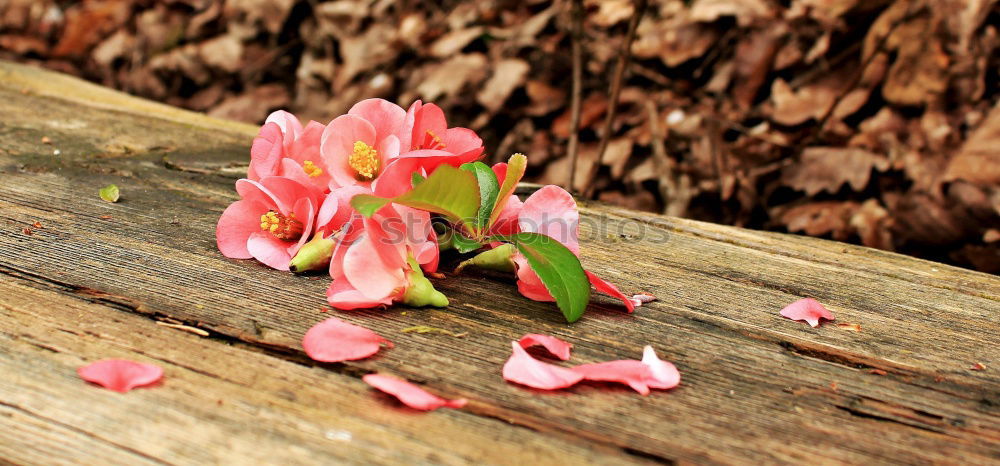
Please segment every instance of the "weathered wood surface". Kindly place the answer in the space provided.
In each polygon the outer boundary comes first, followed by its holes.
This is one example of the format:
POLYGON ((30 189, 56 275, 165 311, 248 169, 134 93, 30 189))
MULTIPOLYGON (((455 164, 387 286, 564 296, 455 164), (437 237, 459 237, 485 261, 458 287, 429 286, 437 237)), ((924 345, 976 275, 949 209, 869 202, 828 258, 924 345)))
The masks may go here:
POLYGON ((884 252, 815 239, 738 229, 599 206, 585 206, 582 231, 584 264, 631 292, 649 291, 661 299, 626 316, 612 301, 599 299, 580 322, 567 326, 554 306, 520 298, 512 282, 468 273, 435 283, 453 302, 442 311, 404 308, 336 314, 388 336, 397 346, 363 362, 315 365, 301 354, 300 336, 323 318, 325 279, 274 272, 252 262, 225 260, 215 248, 214 228, 218 215, 236 196, 232 184, 244 168, 254 128, 211 120, 113 95, 115 110, 89 100, 111 101, 103 89, 95 97, 74 93, 72 79, 0 63, 0 367, 0 457, 31 463, 44 459, 173 462, 212 462, 237 460, 387 462, 694 462, 989 463, 1000 460, 1000 278, 884 252), (618 386, 582 385, 560 393, 542 393, 507 384, 499 376, 511 341, 526 333, 551 333, 575 344, 573 363, 637 357, 646 343, 680 368, 684 380, 679 388, 642 397, 618 386), (83 384, 72 371, 83 362, 112 356, 158 361, 168 369, 163 386, 120 395, 83 384), (372 369, 404 376, 444 395, 471 399, 465 410, 415 414, 370 391, 356 378, 372 369), (779 308, 804 295, 820 299, 836 314, 837 323, 858 324, 861 331, 828 323, 818 330, 777 316, 779 308), (169 318, 211 332, 205 339, 150 322, 169 318), (468 333, 464 338, 401 332, 417 324, 468 333), (99 201, 96 190, 112 181, 122 187, 121 203, 99 201), (44 227, 28 235, 21 230, 37 221, 44 227))

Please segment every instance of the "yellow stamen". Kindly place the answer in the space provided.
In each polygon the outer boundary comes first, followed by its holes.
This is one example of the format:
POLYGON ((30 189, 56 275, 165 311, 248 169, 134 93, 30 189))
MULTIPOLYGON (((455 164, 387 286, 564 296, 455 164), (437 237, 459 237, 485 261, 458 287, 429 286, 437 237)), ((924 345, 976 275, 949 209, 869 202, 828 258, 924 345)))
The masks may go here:
POLYGON ((323 174, 323 170, 315 165, 312 161, 306 160, 303 164, 303 171, 310 177, 317 177, 323 174))
POLYGON ((297 240, 302 237, 303 227, 302 223, 295 219, 294 212, 286 216, 272 210, 264 214, 260 218, 260 227, 262 231, 268 232, 278 239, 283 240, 297 240))
POLYGON ((359 179, 366 181, 374 179, 377 175, 380 168, 380 161, 376 150, 362 141, 355 141, 353 151, 349 158, 349 164, 357 173, 359 179))

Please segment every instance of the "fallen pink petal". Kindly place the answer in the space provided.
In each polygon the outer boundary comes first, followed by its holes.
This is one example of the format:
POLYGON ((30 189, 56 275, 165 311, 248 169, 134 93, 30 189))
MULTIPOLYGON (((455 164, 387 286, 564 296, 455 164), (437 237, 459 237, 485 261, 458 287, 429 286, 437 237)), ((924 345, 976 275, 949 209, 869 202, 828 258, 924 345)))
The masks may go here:
POLYGON ((317 324, 308 330, 303 338, 302 345, 308 356, 316 361, 327 362, 340 362, 367 358, 378 352, 383 344, 391 349, 392 343, 374 332, 363 327, 349 323, 337 318, 330 318, 317 324))
POLYGON ((583 375, 573 370, 538 361, 526 352, 524 348, 517 342, 512 342, 513 353, 503 367, 503 378, 508 381, 538 389, 547 390, 552 390, 570 387, 583 379, 583 375))
POLYGON ((643 293, 632 295, 632 297, 628 299, 633 303, 634 307, 639 307, 643 305, 657 300, 657 299, 654 295, 643 293))
POLYGON ((519 341, 520 346, 526 349, 533 346, 541 346, 558 359, 565 361, 569 359, 572 344, 552 336, 539 334, 526 334, 519 341))
POLYGON ((163 375, 163 369, 155 365, 120 359, 106 359, 89 364, 78 369, 78 375, 84 380, 114 391, 122 393, 128 392, 134 388, 153 384, 159 381, 163 375))
POLYGON ((819 326, 820 319, 824 319, 832 321, 835 319, 832 313, 816 300, 812 298, 804 298, 790 304, 781 310, 780 315, 793 320, 803 320, 813 327, 819 326))
POLYGON ((660 360, 656 354, 652 346, 648 345, 644 347, 643 357, 641 361, 644 365, 648 366, 652 377, 646 381, 647 387, 657 389, 670 389, 675 387, 680 384, 681 375, 675 366, 669 362, 660 360))
POLYGON ((429 393, 422 388, 408 381, 389 376, 378 374, 369 374, 362 377, 362 380, 377 389, 394 396, 401 402, 411 408, 425 411, 429 411, 444 407, 458 409, 466 405, 467 399, 448 400, 429 393))
POLYGON ((579 365, 571 369, 583 376, 587 381, 617 382, 627 385, 642 395, 647 395, 650 391, 650 382, 654 380, 654 376, 650 366, 640 361, 632 360, 617 360, 605 362, 579 365))

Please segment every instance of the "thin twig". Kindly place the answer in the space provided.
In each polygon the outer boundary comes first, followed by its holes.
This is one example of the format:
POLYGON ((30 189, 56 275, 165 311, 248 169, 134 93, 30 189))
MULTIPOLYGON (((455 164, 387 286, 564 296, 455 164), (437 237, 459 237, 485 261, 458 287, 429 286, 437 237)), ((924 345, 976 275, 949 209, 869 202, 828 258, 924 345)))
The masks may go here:
POLYGON ((586 183, 583 189, 584 197, 591 198, 594 193, 594 185, 593 180, 599 168, 602 164, 605 153, 611 137, 613 121, 616 115, 619 96, 624 79, 624 73, 629 63, 631 56, 631 46, 634 40, 638 25, 648 5, 648 0, 635 0, 635 11, 628 26, 628 30, 619 53, 619 57, 611 85, 609 106, 604 123, 596 159, 585 179, 586 183))
POLYGON ((570 167, 567 185, 567 190, 575 193, 575 176, 578 159, 579 129, 581 114, 582 75, 583 5, 583 0, 572 0, 572 20, 573 24, 572 35, 572 75, 570 132, 567 150, 570 161, 570 167))

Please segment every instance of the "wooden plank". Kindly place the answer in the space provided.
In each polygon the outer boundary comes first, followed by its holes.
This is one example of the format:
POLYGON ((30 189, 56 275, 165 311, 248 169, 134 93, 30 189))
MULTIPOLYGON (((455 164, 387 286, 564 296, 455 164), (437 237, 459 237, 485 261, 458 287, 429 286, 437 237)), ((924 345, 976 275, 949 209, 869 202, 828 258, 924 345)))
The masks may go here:
MULTIPOLYGON (((445 310, 392 309, 338 314, 390 337, 398 345, 379 359, 350 364, 354 368, 392 371, 474 400, 468 411, 524 425, 539 432, 567 434, 661 460, 799 462, 820 459, 856 463, 868 461, 948 462, 959 455, 975 463, 1000 459, 1000 380, 995 369, 1000 363, 1000 281, 996 277, 838 243, 733 228, 593 206, 583 209, 585 221, 604 217, 614 225, 606 231, 584 221, 584 263, 631 292, 651 291, 662 299, 627 316, 607 300, 599 301, 582 321, 568 327, 553 306, 520 298, 511 283, 472 274, 437 283, 454 304, 445 310), (498 371, 509 352, 508 342, 528 332, 552 333, 575 343, 574 363, 636 357, 647 342, 677 364, 685 376, 681 388, 644 398, 613 387, 585 385, 561 394, 541 394, 504 383, 498 371), (840 322, 860 324, 860 333, 829 325, 816 330, 779 317, 776 310, 800 296, 814 296, 830 306, 840 322), (401 333, 412 325, 429 325, 468 333, 467 338, 401 333), (974 361, 987 365, 986 372, 969 370, 974 361)), ((213 232, 218 213, 235 198, 232 175, 247 158, 247 136, 174 124, 146 115, 98 111, 57 100, 0 91, 0 115, 22 107, 22 119, 0 126, 0 165, 6 173, 0 191, 0 270, 46 289, 113 304, 129 312, 174 318, 293 357, 301 357, 299 339, 319 319, 326 279, 277 273, 248 261, 226 261, 215 249, 213 232), (106 157, 106 141, 124 133, 135 139, 136 150, 106 157), (123 187, 123 203, 109 204, 96 200, 96 189, 109 181, 123 187), (52 157, 38 141, 43 134, 60 141, 61 157, 52 157), (68 119, 89 122, 84 129, 51 124, 68 119), (45 227, 27 236, 19 229, 37 220, 45 227), (102 131, 109 120, 116 125, 113 132, 102 131)))
POLYGON ((26 286, 9 277, 0 277, 0 374, 0 458, 28 464, 167 464, 244 464, 261 463, 284 464, 350 463, 363 464, 435 463, 451 464, 566 463, 645 463, 613 449, 593 447, 452 409, 420 414, 371 389, 352 375, 277 358, 247 348, 162 327, 147 319, 66 295, 26 286), (90 385, 77 378, 76 369, 91 361, 115 356, 159 365, 166 370, 161 385, 123 395, 90 385))

